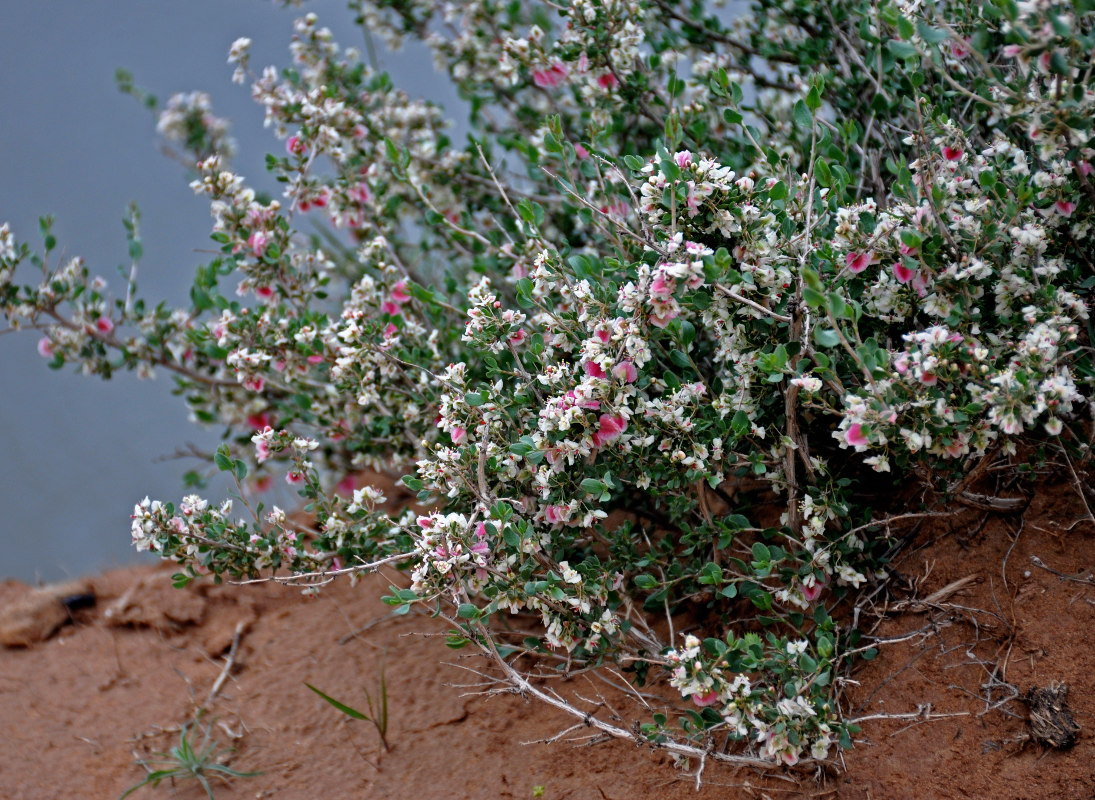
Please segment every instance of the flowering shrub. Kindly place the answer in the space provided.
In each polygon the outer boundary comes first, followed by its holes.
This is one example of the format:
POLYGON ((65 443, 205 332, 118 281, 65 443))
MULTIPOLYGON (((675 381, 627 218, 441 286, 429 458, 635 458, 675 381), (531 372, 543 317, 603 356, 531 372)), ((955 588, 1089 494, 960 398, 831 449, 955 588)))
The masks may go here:
MULTIPOLYGON (((291 69, 252 72, 245 38, 233 44, 229 59, 285 146, 266 163, 285 188, 281 199, 262 198, 231 167, 227 128, 200 93, 175 97, 161 113, 159 132, 192 155, 194 191, 209 198, 220 255, 197 272, 188 308, 152 306, 135 296, 135 276, 118 298, 79 259, 57 264, 48 219, 37 251, 0 226, 0 305, 10 326, 40 329, 42 356, 93 374, 172 372, 195 420, 229 427, 214 466, 236 475, 246 516, 192 495, 177 505, 145 499, 134 511, 133 542, 185 566, 176 581, 280 573, 313 590, 333 576, 400 562, 411 582, 387 599, 401 611, 418 601, 440 609, 455 627, 449 644, 480 646, 515 688, 561 703, 528 681, 528 655, 567 669, 617 662, 639 683, 667 677, 688 710, 625 729, 592 720, 614 736, 638 736, 687 756, 784 762, 824 758, 856 730, 839 712, 839 677, 855 656, 874 652, 830 612, 842 597, 885 577, 885 536, 912 483, 960 501, 991 460, 1014 454, 1017 436, 1063 437, 1091 411, 1095 77, 1095 2, 756 1, 740 20, 677 0, 575 0, 562 4, 353 0, 361 25, 396 48, 405 37, 421 38, 470 103, 474 139, 461 148, 448 138, 441 108, 409 98, 307 15, 296 23, 291 69), (297 486, 316 519, 311 530, 252 503, 273 477, 297 486), (387 511, 379 491, 353 482, 364 469, 402 471, 422 510, 387 511), (535 616, 540 634, 518 636, 500 622, 513 613, 535 616), (15 282, 24 261, 41 271, 36 283, 15 282), (299 231, 305 215, 331 232, 311 237, 299 231)), ((134 263, 141 257, 135 213, 127 221, 134 263)))

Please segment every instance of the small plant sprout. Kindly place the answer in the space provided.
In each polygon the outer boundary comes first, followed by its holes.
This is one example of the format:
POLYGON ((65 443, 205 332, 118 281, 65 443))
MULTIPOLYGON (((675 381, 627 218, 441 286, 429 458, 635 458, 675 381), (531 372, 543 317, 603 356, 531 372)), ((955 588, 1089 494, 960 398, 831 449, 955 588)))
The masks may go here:
POLYGON ((305 683, 308 688, 328 703, 351 718, 366 721, 372 724, 377 731, 382 745, 385 752, 391 752, 391 746, 387 738, 389 715, 388 695, 384 670, 382 669, 380 675, 380 684, 378 698, 379 704, 375 709, 373 697, 367 688, 363 688, 367 703, 368 715, 331 697, 311 684, 305 683))
POLYGON ((137 763, 148 771, 146 778, 130 788, 120 796, 119 800, 123 800, 145 785, 158 786, 163 780, 194 780, 201 784, 209 800, 214 798, 210 778, 217 777, 226 782, 231 778, 244 778, 258 776, 262 772, 241 772, 230 768, 217 760, 232 751, 227 748, 219 748, 217 741, 210 741, 211 726, 205 728, 200 745, 194 746, 192 733, 197 724, 196 720, 182 727, 178 745, 165 753, 155 753, 152 759, 141 759, 137 763))

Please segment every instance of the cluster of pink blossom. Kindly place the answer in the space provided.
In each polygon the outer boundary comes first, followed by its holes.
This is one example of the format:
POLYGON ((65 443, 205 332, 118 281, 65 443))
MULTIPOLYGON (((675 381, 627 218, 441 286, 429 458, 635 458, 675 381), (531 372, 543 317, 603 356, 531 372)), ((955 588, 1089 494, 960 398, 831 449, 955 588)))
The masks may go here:
POLYGON ((159 113, 155 130, 166 140, 181 145, 201 158, 218 155, 225 159, 231 158, 235 151, 236 144, 229 135, 230 122, 213 114, 211 97, 206 93, 196 91, 172 95, 167 104, 159 113))
MULTIPOLYGON (((685 636, 684 647, 669 651, 665 657, 672 667, 670 683, 699 708, 711 708, 717 712, 732 739, 751 740, 766 757, 790 766, 807 756, 819 760, 825 759, 832 744, 832 729, 825 720, 826 708, 816 708, 806 690, 812 676, 799 670, 795 658, 807 651, 807 640, 787 641, 781 655, 792 670, 798 673, 789 685, 796 693, 774 701, 770 687, 754 685, 747 675, 700 656, 703 645, 695 635, 685 636)), ((743 640, 747 646, 759 644, 759 637, 749 633, 743 640)))

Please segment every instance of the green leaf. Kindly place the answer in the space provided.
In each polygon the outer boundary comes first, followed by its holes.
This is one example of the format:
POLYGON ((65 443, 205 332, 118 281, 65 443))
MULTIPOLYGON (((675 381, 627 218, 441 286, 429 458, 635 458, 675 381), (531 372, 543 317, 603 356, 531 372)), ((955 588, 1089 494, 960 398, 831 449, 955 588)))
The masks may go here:
POLYGON ((221 445, 218 449, 214 456, 214 463, 220 471, 234 471, 234 461, 230 458, 227 445, 221 445))
POLYGON ((674 148, 680 143, 683 133, 678 113, 670 113, 666 118, 664 128, 666 143, 674 148))
POLYGON ((771 559, 771 553, 768 547, 764 544, 760 542, 757 542, 752 545, 752 553, 755 561, 764 564, 768 563, 771 559))
POLYGON ((686 354, 680 350, 675 349, 670 352, 670 361, 675 365, 684 369, 690 368, 691 362, 686 354))
POLYGON ((642 169, 645 164, 643 159, 635 155, 625 155, 623 158, 625 165, 630 169, 634 171, 638 171, 642 169))
POLYGON ((936 45, 949 39, 949 35, 945 32, 930 26, 923 19, 917 22, 917 31, 923 40, 929 44, 936 45))
POLYGON ((818 273, 814 270, 808 267, 801 270, 801 275, 807 286, 819 292, 823 291, 823 284, 818 273))
POLYGON ((787 195, 787 186, 781 181, 777 181, 768 189, 769 198, 773 200, 783 200, 787 195))
POLYGON ((803 299, 810 308, 820 309, 826 305, 826 298, 824 294, 808 286, 805 286, 802 293, 803 299))
POLYGON ((838 319, 851 318, 851 311, 849 307, 842 297, 836 292, 831 292, 828 296, 828 307, 833 316, 838 319))
POLYGON ((463 603, 458 606, 457 613, 458 617, 465 619, 476 619, 479 615, 479 611, 478 607, 470 603, 463 603))
POLYGON ((821 105, 820 95, 816 86, 813 86, 806 95, 805 102, 806 106, 812 111, 816 111, 821 105))
POLYGON ((680 326, 681 340, 686 347, 691 345, 696 336, 696 330, 694 325, 687 320, 680 320, 680 326))
POLYGON ((482 406, 486 402, 486 398, 481 392, 469 392, 465 394, 465 401, 469 406, 474 407, 482 406))
POLYGON ((769 611, 772 607, 772 597, 767 591, 759 591, 751 595, 750 599, 757 608, 762 611, 769 611))
POLYGON ((372 721, 370 717, 357 710, 342 703, 336 700, 310 684, 304 683, 308 688, 319 696, 328 703, 345 714, 355 719, 367 721, 372 721))
POLYGON ((907 17, 900 17, 897 22, 898 32, 903 39, 908 40, 912 38, 915 33, 915 29, 912 22, 907 17))
POLYGON ((822 347, 832 348, 840 345, 840 338, 836 331, 831 329, 823 328, 818 327, 814 329, 814 337, 815 343, 822 347))
POLYGON ((813 118, 808 108, 803 100, 797 100, 793 107, 793 119, 795 124, 800 127, 807 130, 813 127, 813 118))
POLYGON ((532 224, 535 220, 535 214, 533 210, 531 202, 526 198, 522 198, 517 205, 516 209, 520 217, 525 221, 532 224))
POLYGON ((602 481, 590 478, 585 478, 580 485, 582 490, 589 494, 598 495, 603 492, 604 492, 606 487, 602 481))
POLYGON ((652 575, 646 574, 640 574, 635 577, 634 581, 637 587, 644 590, 648 590, 652 589, 657 585, 657 581, 652 575))
POLYGON ((887 42, 887 47, 892 54, 897 58, 902 59, 911 59, 919 56, 919 52, 915 46, 910 43, 895 39, 892 39, 887 42))

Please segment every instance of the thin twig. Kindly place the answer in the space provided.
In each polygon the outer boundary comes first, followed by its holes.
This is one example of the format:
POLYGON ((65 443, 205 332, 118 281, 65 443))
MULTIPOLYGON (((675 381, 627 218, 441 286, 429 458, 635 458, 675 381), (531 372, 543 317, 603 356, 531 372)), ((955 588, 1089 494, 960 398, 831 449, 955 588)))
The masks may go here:
POLYGON ((235 663, 235 659, 241 637, 248 624, 247 620, 241 620, 236 625, 232 641, 223 669, 214 683, 203 705, 198 710, 199 714, 210 706, 221 690, 235 663))

